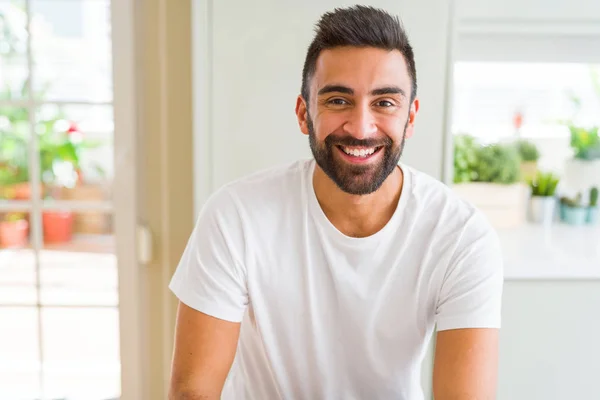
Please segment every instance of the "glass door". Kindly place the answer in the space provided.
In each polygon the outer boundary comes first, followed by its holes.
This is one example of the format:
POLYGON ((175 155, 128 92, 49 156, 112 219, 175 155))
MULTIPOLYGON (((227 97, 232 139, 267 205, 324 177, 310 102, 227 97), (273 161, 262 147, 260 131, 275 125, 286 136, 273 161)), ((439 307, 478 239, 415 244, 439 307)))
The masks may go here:
POLYGON ((110 0, 0 0, 0 399, 115 399, 120 397, 119 298, 113 202, 114 152, 113 93, 110 0))

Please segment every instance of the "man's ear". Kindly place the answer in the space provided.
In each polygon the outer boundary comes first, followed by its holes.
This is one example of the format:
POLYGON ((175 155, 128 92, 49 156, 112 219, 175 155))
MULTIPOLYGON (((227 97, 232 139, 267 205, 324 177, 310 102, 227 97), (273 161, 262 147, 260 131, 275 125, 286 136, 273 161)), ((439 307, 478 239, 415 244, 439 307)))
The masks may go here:
POLYGON ((303 134, 307 135, 309 134, 308 127, 308 117, 307 104, 300 94, 297 99, 295 110, 300 129, 303 134))
POLYGON ((420 99, 416 98, 415 99, 411 105, 406 129, 406 138, 409 138, 413 136, 415 119, 419 109, 419 100, 420 99))

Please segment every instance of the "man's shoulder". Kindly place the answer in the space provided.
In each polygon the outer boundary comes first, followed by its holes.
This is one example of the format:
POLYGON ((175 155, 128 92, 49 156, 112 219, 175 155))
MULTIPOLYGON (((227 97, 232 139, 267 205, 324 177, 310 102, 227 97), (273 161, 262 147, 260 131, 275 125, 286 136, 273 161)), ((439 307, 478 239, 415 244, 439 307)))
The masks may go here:
POLYGON ((411 184, 414 196, 424 205, 445 208, 449 207, 454 211, 458 211, 462 214, 469 215, 478 212, 474 205, 464 199, 453 190, 452 187, 424 172, 418 170, 407 166, 407 170, 411 173, 412 177, 411 184))
POLYGON ((247 198, 259 197, 260 198, 276 194, 287 194, 290 189, 295 190, 299 189, 304 175, 310 167, 310 160, 299 160, 291 163, 282 164, 263 169, 257 171, 237 179, 225 185, 222 189, 236 196, 247 198))
POLYGON ((491 229, 484 214, 471 203, 463 198, 448 185, 428 174, 407 166, 407 171, 412 174, 411 185, 412 196, 418 209, 422 212, 423 219, 431 219, 432 223, 435 223, 438 229, 446 230, 459 231, 477 226, 484 229, 491 229))
POLYGON ((278 165, 260 170, 241 177, 222 186, 213 193, 205 205, 216 211, 230 212, 244 210, 252 210, 252 215, 261 209, 271 209, 289 203, 290 199, 299 198, 303 189, 303 180, 311 165, 311 160, 299 160, 291 163, 278 165))

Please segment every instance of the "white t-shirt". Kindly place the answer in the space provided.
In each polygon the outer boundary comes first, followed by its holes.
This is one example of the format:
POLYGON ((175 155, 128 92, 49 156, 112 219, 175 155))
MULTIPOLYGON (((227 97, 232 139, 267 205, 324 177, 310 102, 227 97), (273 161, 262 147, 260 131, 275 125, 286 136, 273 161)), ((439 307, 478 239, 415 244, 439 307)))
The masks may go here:
POLYGON ((383 229, 367 238, 348 237, 334 227, 323 212, 314 193, 312 181, 315 163, 312 159, 257 173, 228 185, 217 191, 205 205, 170 285, 171 289, 183 303, 199 311, 224 320, 243 322, 235 361, 225 386, 222 398, 239 400, 302 399, 423 399, 420 381, 421 365, 435 325, 440 330, 483 327, 499 329, 503 280, 501 253, 496 234, 482 215, 440 182, 403 164, 404 185, 396 211, 383 229))

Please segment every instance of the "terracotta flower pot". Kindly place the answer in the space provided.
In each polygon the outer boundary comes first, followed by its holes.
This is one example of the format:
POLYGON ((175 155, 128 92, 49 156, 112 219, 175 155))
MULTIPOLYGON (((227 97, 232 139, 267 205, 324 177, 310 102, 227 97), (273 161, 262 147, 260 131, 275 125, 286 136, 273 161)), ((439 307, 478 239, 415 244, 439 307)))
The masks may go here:
POLYGON ((44 243, 63 243, 71 241, 73 228, 73 212, 49 211, 45 211, 42 215, 44 243))
MULTIPOLYGON (((24 182, 10 185, 0 188, 0 195, 5 198, 13 200, 30 200, 32 197, 32 188, 30 182, 24 182)), ((41 183, 39 186, 39 192, 43 198, 45 188, 41 183)))
POLYGON ((19 220, 15 221, 4 221, 0 222, 0 247, 4 248, 15 247, 22 247, 26 245, 28 240, 28 231, 29 225, 26 220, 19 220))
POLYGON ((18 200, 27 200, 31 199, 31 186, 29 182, 23 182, 25 183, 21 183, 13 185, 13 187, 15 194, 15 199, 18 200))

